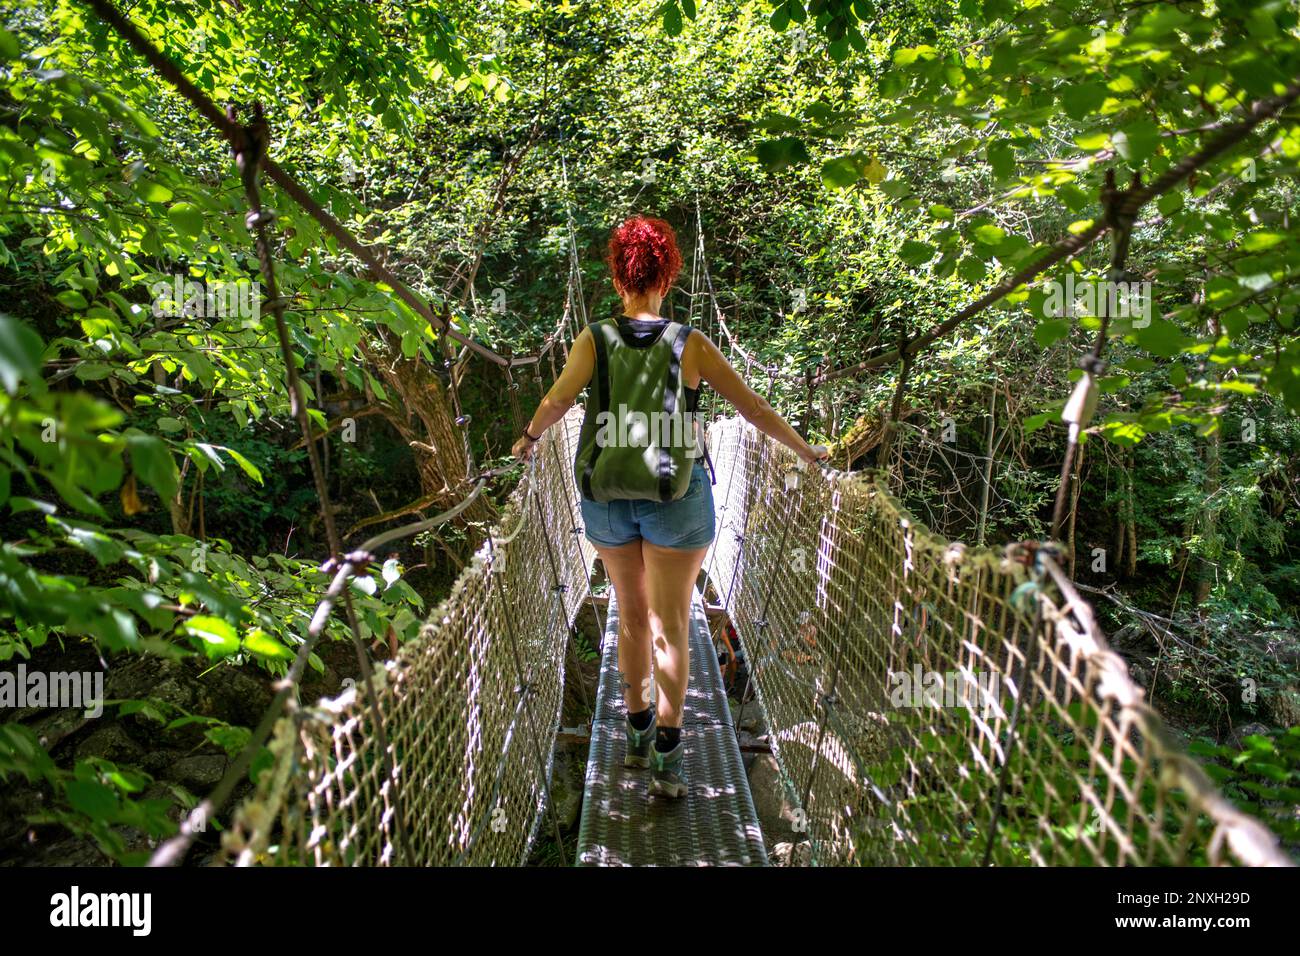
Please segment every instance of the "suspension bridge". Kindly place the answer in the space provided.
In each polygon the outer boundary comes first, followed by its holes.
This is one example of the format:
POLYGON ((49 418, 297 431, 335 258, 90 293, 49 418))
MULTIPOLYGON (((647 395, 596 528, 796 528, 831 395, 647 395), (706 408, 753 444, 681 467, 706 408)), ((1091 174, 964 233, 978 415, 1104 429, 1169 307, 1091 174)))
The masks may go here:
MULTIPOLYGON (((797 469, 792 455, 739 420, 721 418, 710 430, 710 450, 718 469, 719 534, 707 558, 702 593, 722 602, 741 641, 790 803, 801 809, 813 862, 824 865, 1067 865, 1286 864, 1271 832, 1222 798, 1195 761, 1177 747, 1098 631, 1090 611, 1049 554, 1018 555, 939 540, 910 518, 877 478, 797 469), (896 677, 916 672, 947 675, 946 700, 900 693, 896 677)), ((238 813, 225 845, 234 862, 327 865, 518 865, 544 830, 582 864, 764 864, 766 859, 702 606, 694 614, 692 682, 685 723, 689 795, 678 805, 655 805, 637 771, 622 768, 622 707, 612 649, 617 611, 609 609, 579 835, 567 840, 550 819, 549 784, 574 620, 589 592, 593 553, 582 536, 570 467, 580 421, 576 410, 546 435, 503 517, 420 637, 374 671, 375 708, 359 687, 281 719, 269 744, 276 763, 238 813), (383 760, 371 714, 383 714, 392 760, 383 760)))
MULTIPOLYGON (((642 777, 623 768, 616 662, 617 604, 609 603, 577 839, 565 838, 552 792, 555 747, 575 654, 577 614, 590 602, 595 555, 582 533, 571 468, 581 409, 547 432, 486 540, 414 640, 340 696, 307 706, 295 700, 302 667, 351 579, 381 545, 454 519, 494 475, 469 471, 467 496, 443 514, 383 533, 346 552, 336 531, 280 298, 259 182, 264 174, 438 332, 505 373, 517 422, 515 369, 528 366, 538 380, 585 320, 571 219, 570 307, 538 355, 505 357, 456 330, 266 154, 268 124, 259 107, 247 125, 217 107, 108 0, 85 2, 186 99, 233 147, 294 409, 320 496, 332 580, 272 705, 221 783, 196 811, 200 823, 225 803, 264 742, 274 758, 223 834, 224 858, 240 865, 520 865, 544 833, 576 864, 760 865, 768 863, 703 602, 727 616, 739 637, 755 698, 740 707, 762 707, 788 802, 797 809, 810 860, 818 865, 1288 865, 1273 833, 1232 806, 1170 737, 1061 568, 1051 542, 1028 542, 996 550, 941 540, 905 511, 880 473, 800 470, 789 453, 741 421, 715 415, 707 437, 717 472, 718 531, 702 572, 692 628, 692 677, 685 724, 687 797, 673 805, 652 805, 642 777)), ((1146 203, 1176 186, 1300 97, 1300 83, 1259 104, 1149 184, 1119 190, 1108 180, 1101 216, 934 328, 856 364, 794 377, 809 389, 886 365, 900 367, 886 441, 898 423, 911 362, 974 314, 1110 233, 1112 275, 1121 277, 1136 214, 1146 203)), ((699 321, 748 376, 789 377, 749 353, 728 328, 704 260, 702 228, 698 228, 692 300, 711 302, 699 321)), ((1057 540, 1077 441, 1091 414, 1106 331, 1106 316, 1064 416, 1070 431, 1053 529, 1057 540)), ((178 862, 201 828, 193 817, 153 856, 155 865, 178 862)), ((450 395, 460 415, 454 370, 450 395)))

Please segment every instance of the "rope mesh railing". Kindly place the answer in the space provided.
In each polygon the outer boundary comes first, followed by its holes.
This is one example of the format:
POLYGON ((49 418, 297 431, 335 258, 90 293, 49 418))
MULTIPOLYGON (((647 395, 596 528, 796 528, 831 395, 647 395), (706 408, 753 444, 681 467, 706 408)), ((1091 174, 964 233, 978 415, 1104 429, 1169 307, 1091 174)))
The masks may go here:
POLYGON ((576 530, 576 494, 570 469, 554 464, 571 459, 582 417, 578 408, 544 437, 526 477, 509 499, 498 524, 415 641, 403 647, 395 660, 376 666, 373 684, 390 743, 392 776, 387 777, 362 684, 280 720, 268 745, 276 762, 238 812, 223 847, 234 862, 297 865, 517 865, 522 863, 544 818, 552 749, 560 721, 569 628, 586 597, 593 549, 576 530), (399 860, 398 829, 404 832, 410 859, 399 860))
MULTIPOLYGON (((715 461, 730 463, 720 537, 710 559, 715 584, 742 631, 756 683, 775 724, 783 767, 813 818, 818 857, 860 862, 1283 862, 1270 833, 1223 801, 1197 766, 1165 741, 1160 723, 1099 636, 1088 609, 1046 553, 1021 566, 940 542, 911 521, 881 485, 845 477, 791 488, 777 471, 788 458, 736 427, 718 429, 715 461), (908 665, 920 675, 952 674, 966 706, 895 707, 896 681, 908 665)), ((592 554, 574 522, 575 492, 565 462, 575 439, 576 414, 548 440, 503 517, 420 638, 342 697, 277 718, 336 599, 342 596, 360 661, 366 659, 345 589, 353 572, 372 558, 363 548, 344 557, 319 466, 275 277, 258 176, 263 172, 440 333, 506 370, 512 414, 520 418, 511 367, 539 364, 566 343, 560 329, 537 356, 505 357, 454 330, 447 307, 436 311, 265 153, 269 129, 259 104, 245 125, 234 108, 223 113, 108 0, 85 2, 231 143, 236 156, 286 369, 291 407, 311 459, 336 576, 289 674, 249 743, 197 814, 203 820, 222 805, 271 726, 273 763, 223 841, 240 862, 391 863, 518 863, 526 854, 548 801, 550 744, 558 727, 569 628, 586 591, 592 554)), ((948 320, 890 352, 803 378, 810 405, 814 386, 902 360, 890 424, 896 424, 910 360, 987 306, 1112 230, 1118 239, 1111 269, 1118 274, 1137 210, 1241 142, 1256 127, 1300 98, 1300 80, 1247 112, 1145 187, 1102 191, 1107 214, 1082 233, 1068 237, 948 320)), ((697 250, 704 282, 692 281, 692 302, 707 286, 715 327, 746 366, 767 373, 769 395, 783 371, 762 365, 731 336, 708 275, 697 206, 697 250)), ((1058 538, 1075 437, 1092 410, 1074 418, 1053 523, 1058 538)), ((153 855, 158 864, 180 860, 196 832, 188 824, 153 855)), ((580 292, 561 329, 585 310, 570 213, 571 282, 580 292)), ((1087 406, 1091 382, 1085 377, 1068 406, 1087 406)), ((1099 372, 1105 321, 1085 373, 1099 372)), ((452 366, 449 386, 459 425, 465 423, 452 366)))
POLYGON ((1090 611, 1048 554, 1029 545, 998 552, 948 543, 914 522, 877 479, 860 474, 795 472, 793 455, 737 419, 723 419, 709 431, 720 527, 705 570, 738 631, 790 799, 799 806, 817 863, 871 865, 1077 865, 1286 864, 1271 832, 1224 800, 1198 766, 1167 738, 1161 723, 1099 633, 1090 611))

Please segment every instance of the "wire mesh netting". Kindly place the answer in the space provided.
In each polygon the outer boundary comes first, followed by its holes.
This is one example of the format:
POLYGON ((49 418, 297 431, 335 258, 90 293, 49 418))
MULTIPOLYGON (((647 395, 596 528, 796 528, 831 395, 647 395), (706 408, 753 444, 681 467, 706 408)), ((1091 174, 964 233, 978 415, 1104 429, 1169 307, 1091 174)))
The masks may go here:
POLYGON ((1026 544, 998 552, 948 543, 914 522, 877 479, 859 474, 795 470, 793 455, 737 419, 723 419, 709 430, 720 529, 704 569, 737 628, 790 799, 802 809, 815 862, 826 864, 891 865, 1038 865, 1285 864, 1272 833, 1223 799, 1197 764, 1172 743, 1118 657, 1108 649, 1087 607, 1048 554, 1026 544))
POLYGON ((580 533, 571 463, 582 411, 575 409, 542 439, 526 477, 511 496, 496 527, 413 643, 403 647, 396 659, 374 668, 374 687, 389 743, 390 760, 384 760, 362 684, 280 720, 269 746, 276 762, 238 812, 224 849, 235 862, 298 865, 517 865, 523 862, 542 819, 562 701, 569 627, 586 597, 593 550, 580 533))

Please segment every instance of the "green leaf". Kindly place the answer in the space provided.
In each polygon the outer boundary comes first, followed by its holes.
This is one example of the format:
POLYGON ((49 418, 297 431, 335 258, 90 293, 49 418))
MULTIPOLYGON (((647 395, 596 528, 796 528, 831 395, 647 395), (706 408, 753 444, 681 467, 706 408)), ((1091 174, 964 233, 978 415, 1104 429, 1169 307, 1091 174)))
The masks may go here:
POLYGON ((1010 143, 1002 141, 990 145, 987 152, 989 162, 992 168, 994 175, 1000 179, 1005 179, 1011 177, 1015 171, 1014 151, 1010 143))
POLYGON ((85 297, 81 292, 74 290, 66 290, 59 293, 55 298, 62 304, 73 310, 82 311, 88 309, 88 302, 85 297))
POLYGON ((1142 19, 1140 23, 1130 33, 1131 40, 1157 42, 1165 41, 1175 29, 1184 27, 1191 19, 1191 15, 1180 10, 1174 5, 1159 4, 1153 7, 1142 19))
POLYGON ((1284 233, 1259 231, 1250 233, 1243 237, 1241 244, 1243 249, 1253 252, 1265 251, 1287 241, 1289 237, 1284 233))
POLYGON ((1039 322, 1034 330, 1034 338, 1040 347, 1046 348, 1068 335, 1070 328, 1070 322, 1065 319, 1051 319, 1039 322))
POLYGON ((775 133, 791 133, 799 131, 803 126, 803 122, 795 117, 777 113, 768 115, 755 122, 754 126, 765 131, 775 133))
POLYGON ((959 261, 957 272, 961 279, 971 285, 977 284, 984 279, 987 274, 987 267, 984 261, 974 256, 965 256, 959 261))
POLYGON ((16 37, 7 30, 0 28, 0 59, 7 60, 15 60, 19 58, 21 53, 19 44, 16 37))
POLYGON ((196 240, 201 234, 203 230, 204 218, 201 210, 193 204, 180 201, 169 208, 167 215, 181 237, 190 241, 196 240))
MULTIPOLYGON (((870 156, 860 151, 855 151, 826 161, 822 167, 823 182, 828 188, 843 189, 850 187, 861 179, 866 179, 872 186, 882 186, 889 172, 876 157, 870 156)), ((894 195, 890 190, 886 189, 887 194, 894 195)))
POLYGON ((156 490, 165 501, 173 498, 179 486, 179 476, 169 446, 157 437, 133 430, 126 435, 133 469, 136 475, 156 490))
POLYGON ((1081 119, 1097 110, 1106 99, 1107 91, 1104 84, 1095 82, 1068 82, 1060 90, 1060 98, 1066 113, 1073 119, 1081 119))
POLYGON ((842 156, 833 158, 824 162, 821 171, 822 180, 828 188, 839 189, 849 188, 859 180, 861 174, 859 165, 852 156, 842 156))
POLYGON ((282 643, 265 633, 260 627, 246 634, 243 643, 245 648, 259 657, 270 659, 290 660, 294 658, 294 653, 282 643))
POLYGON ((173 197, 173 192, 167 187, 155 181, 149 180, 142 180, 135 183, 136 192, 147 202, 162 203, 169 202, 173 197))
POLYGON ((933 245, 912 240, 908 240, 903 243, 899 253, 900 258, 910 266, 919 267, 934 257, 936 251, 933 245))
POLYGON ((90 553, 100 565, 110 565, 120 560, 123 554, 123 548, 118 542, 94 527, 79 523, 75 525, 56 519, 46 519, 61 527, 72 543, 90 553))
POLYGON ((238 652, 241 645, 232 625, 223 619, 208 615, 197 615, 182 623, 182 629, 189 635, 201 641, 209 658, 226 657, 238 652))
POLYGON ((1016 10, 1010 0, 984 0, 983 7, 985 21, 991 23, 996 20, 1009 20, 1016 10))
POLYGON ((895 178, 897 179, 890 179, 880 183, 879 188, 884 194, 894 199, 900 199, 905 196, 910 192, 910 188, 906 180, 895 178))
POLYGON ((41 381, 41 361, 44 347, 40 336, 25 324, 5 313, 0 313, 0 384, 10 396, 16 394, 19 383, 25 381, 31 384, 41 381))
POLYGON ((248 778, 250 782, 256 785, 260 776, 275 765, 275 756, 267 747, 262 746, 251 762, 248 771, 248 778))
POLYGON ((228 447, 220 446, 216 446, 227 453, 239 466, 247 476, 251 478, 259 484, 264 484, 264 480, 262 474, 258 468, 242 454, 228 447))
POLYGON ((1159 130, 1155 123, 1149 120, 1141 120, 1126 126, 1111 138, 1119 154, 1132 165, 1140 164, 1153 154, 1159 142, 1159 130))
POLYGON ((1133 446, 1139 444, 1148 431, 1139 422, 1114 419, 1106 422, 1102 427, 1102 433, 1107 440, 1122 446, 1133 446))
POLYGON ((1133 337, 1138 346, 1160 357, 1170 358, 1176 355, 1192 341, 1172 323, 1160 318, 1154 318, 1149 326, 1134 330, 1133 337))
POLYGON ((70 806, 93 820, 112 823, 116 822, 120 809, 118 796, 112 788, 93 780, 71 780, 66 783, 65 794, 70 806))
POLYGON ((1163 195, 1156 200, 1156 204, 1159 211, 1162 215, 1168 217, 1183 207, 1184 201, 1182 192, 1178 191, 1171 191, 1163 195))
POLYGON ((1110 135, 1103 131, 1086 134, 1082 134, 1075 137, 1075 143, 1082 149, 1090 152, 1105 148, 1110 142, 1110 135))
POLYGON ((683 27, 682 11, 675 2, 665 7, 662 20, 665 32, 671 37, 676 37, 681 34, 683 27))
POLYGON ((1031 416, 1025 419, 1023 427, 1025 434, 1028 434, 1038 430, 1053 420, 1055 416, 1051 412, 1046 412, 1031 416))
POLYGON ((756 154, 759 161, 767 170, 774 172, 795 164, 806 163, 810 158, 805 145, 800 138, 791 136, 763 141, 756 147, 756 154))
POLYGON ((1090 200, 1087 194, 1073 183, 1066 183, 1057 187, 1056 194, 1066 208, 1077 213, 1090 206, 1090 200))

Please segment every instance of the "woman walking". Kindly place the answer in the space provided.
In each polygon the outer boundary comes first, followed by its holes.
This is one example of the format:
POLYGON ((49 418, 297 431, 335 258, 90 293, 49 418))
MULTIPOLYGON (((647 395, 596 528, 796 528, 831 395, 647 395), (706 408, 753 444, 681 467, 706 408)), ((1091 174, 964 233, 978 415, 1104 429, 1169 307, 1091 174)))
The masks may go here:
POLYGON ((596 549, 615 590, 619 612, 618 657, 627 712, 625 766, 652 767, 651 793, 678 798, 688 791, 681 769, 685 748, 680 732, 689 671, 688 638, 691 602, 699 571, 715 532, 715 514, 701 431, 695 420, 702 381, 712 387, 755 427, 791 448, 806 463, 825 456, 826 448, 807 444, 764 398, 748 387, 711 340, 698 331, 659 316, 660 305, 683 264, 673 230, 664 220, 635 215, 616 228, 609 239, 607 262, 624 307, 620 317, 591 323, 577 336, 564 369, 535 412, 513 449, 515 456, 526 459, 545 430, 562 418, 585 387, 591 387, 574 467, 586 536, 596 549))

